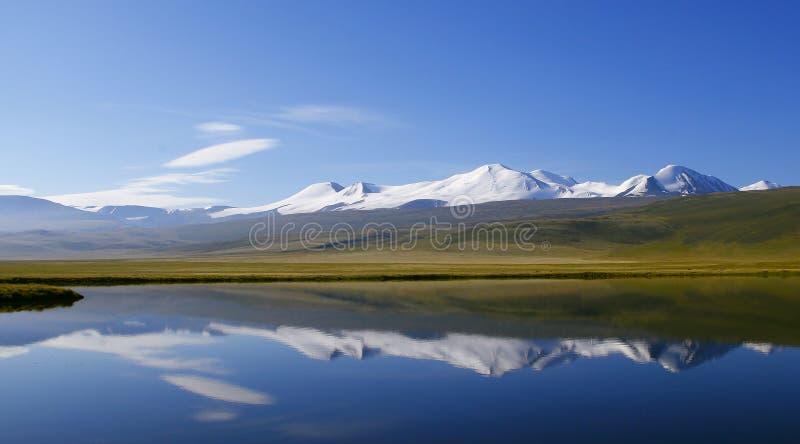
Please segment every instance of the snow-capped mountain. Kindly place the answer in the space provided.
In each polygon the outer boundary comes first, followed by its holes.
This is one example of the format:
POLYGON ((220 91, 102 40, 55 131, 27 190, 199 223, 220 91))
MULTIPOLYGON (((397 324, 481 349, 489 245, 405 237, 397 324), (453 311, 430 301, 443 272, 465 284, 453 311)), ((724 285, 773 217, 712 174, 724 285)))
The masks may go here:
POLYGON ((564 176, 558 175, 548 171, 540 169, 537 169, 530 172, 530 175, 539 180, 548 184, 555 185, 559 185, 569 187, 576 185, 578 182, 573 178, 568 176, 564 176))
POLYGON ((248 208, 233 208, 213 214, 215 218, 272 211, 282 214, 336 210, 364 210, 386 208, 431 207, 450 205, 465 197, 476 203, 507 200, 532 199, 548 199, 562 197, 570 193, 568 187, 554 183, 547 183, 538 179, 531 174, 514 170, 499 164, 483 165, 468 173, 458 174, 440 181, 423 182, 394 186, 377 185, 359 182, 345 188, 333 181, 311 185, 298 193, 280 201, 263 206, 248 208))
POLYGON ((656 180, 668 191, 674 193, 678 193, 682 195, 695 194, 705 194, 717 192, 727 192, 738 191, 738 189, 726 183, 715 177, 702 174, 686 167, 675 165, 669 165, 660 170, 655 176, 656 180))
POLYGON ((270 204, 248 208, 230 208, 211 214, 215 219, 233 216, 261 213, 273 211, 280 214, 288 214, 338 210, 364 210, 394 208, 416 208, 446 206, 468 202, 479 203, 508 200, 609 197, 638 197, 701 194, 739 191, 716 177, 703 174, 686 167, 670 165, 660 170, 654 175, 637 175, 619 184, 589 181, 580 183, 570 177, 539 169, 528 172, 517 171, 500 164, 488 164, 466 173, 458 174, 442 180, 391 186, 378 185, 361 182, 345 187, 333 182, 314 184, 287 198, 270 204))
MULTIPOLYGON (((420 182, 401 185, 379 185, 360 181, 346 187, 334 182, 315 183, 293 195, 273 203, 247 208, 238 208, 221 206, 187 209, 168 209, 130 205, 73 208, 45 200, 22 196, 0 196, 0 231, 17 231, 71 229, 94 229, 118 226, 158 227, 217 222, 234 218, 250 217, 269 212, 280 214, 312 213, 322 211, 390 209, 422 209, 463 204, 501 201, 573 198, 678 196, 722 192, 734 192, 739 190, 719 179, 682 166, 669 165, 653 175, 638 174, 618 184, 595 181, 579 182, 571 177, 539 169, 528 172, 516 170, 500 164, 490 164, 440 180, 420 182)), ((746 191, 779 188, 778 184, 763 180, 740 189, 746 191)))
POLYGON ((782 186, 776 183, 770 181, 764 180, 759 181, 739 189, 741 191, 750 191, 765 190, 772 189, 781 188, 782 186))

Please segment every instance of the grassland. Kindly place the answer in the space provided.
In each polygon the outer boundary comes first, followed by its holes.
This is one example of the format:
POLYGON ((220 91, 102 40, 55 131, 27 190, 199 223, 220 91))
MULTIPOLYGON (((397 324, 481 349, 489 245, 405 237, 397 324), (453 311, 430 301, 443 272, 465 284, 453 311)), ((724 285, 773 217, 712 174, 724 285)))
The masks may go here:
POLYGON ((84 261, 6 262, 0 263, 0 283, 67 285, 117 285, 159 283, 267 282, 295 281, 318 282, 483 279, 529 279, 534 278, 589 279, 638 277, 775 276, 800 275, 800 267, 790 262, 741 263, 737 262, 666 262, 654 263, 648 262, 522 263, 511 261, 492 263, 451 262, 447 263, 339 262, 282 262, 266 260, 229 259, 124 261, 84 261))

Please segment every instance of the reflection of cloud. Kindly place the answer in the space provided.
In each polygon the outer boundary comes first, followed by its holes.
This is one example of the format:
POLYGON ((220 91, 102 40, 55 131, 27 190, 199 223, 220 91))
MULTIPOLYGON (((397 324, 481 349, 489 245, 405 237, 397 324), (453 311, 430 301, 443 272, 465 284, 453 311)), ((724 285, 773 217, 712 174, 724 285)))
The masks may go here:
POLYGON ((229 421, 234 419, 239 415, 235 412, 223 410, 206 410, 199 412, 192 417, 199 422, 218 422, 229 421))
POLYGON ((218 400, 234 403, 257 405, 266 405, 275 403, 271 397, 265 393, 252 390, 215 379, 204 377, 189 375, 166 375, 161 378, 166 381, 185 390, 199 395, 218 400))
POLYGON ((777 347, 772 344, 766 343, 744 343, 743 346, 745 348, 765 355, 770 354, 780 349, 780 347, 777 347))
POLYGON ((10 358, 28 353, 29 349, 25 347, 15 346, 0 346, 0 358, 10 358))
POLYGON ((183 359, 163 356, 174 347, 200 345, 207 345, 217 342, 213 337, 185 331, 178 331, 166 330, 162 332, 128 336, 118 335, 102 335, 99 331, 90 329, 59 336, 39 343, 39 345, 56 348, 113 354, 147 367, 175 370, 190 370, 217 373, 221 372, 215 367, 217 361, 213 359, 183 359))
POLYGON ((123 325, 128 326, 141 327, 145 327, 146 325, 144 322, 132 320, 127 320, 123 322, 123 325))
POLYGON ((501 376, 507 372, 527 367, 536 370, 540 370, 579 359, 620 355, 639 363, 657 362, 666 370, 676 372, 699 364, 727 353, 734 346, 715 344, 702 344, 696 341, 659 341, 608 339, 574 339, 526 340, 451 333, 435 339, 418 339, 394 332, 360 331, 344 331, 329 333, 313 329, 282 326, 272 329, 231 326, 212 322, 208 328, 226 334, 255 336, 281 342, 314 359, 331 359, 339 355, 343 355, 361 359, 371 352, 391 356, 441 361, 485 375, 501 376))
MULTIPOLYGON (((211 345, 218 340, 206 332, 198 333, 181 330, 166 330, 162 332, 133 335, 104 335, 92 328, 63 335, 40 342, 36 345, 54 348, 112 354, 146 367, 174 370, 188 370, 211 373, 222 373, 216 368, 217 360, 208 358, 198 359, 182 359, 165 355, 175 347, 211 345)), ((234 403, 257 405, 266 405, 274 402, 270 395, 211 378, 191 375, 164 375, 162 379, 176 386, 193 393, 217 400, 234 403)), ((193 419, 204 422, 233 420, 237 413, 225 410, 200 411, 193 419)), ((28 352, 24 347, 0 347, 0 358, 5 350, 9 356, 28 352)))

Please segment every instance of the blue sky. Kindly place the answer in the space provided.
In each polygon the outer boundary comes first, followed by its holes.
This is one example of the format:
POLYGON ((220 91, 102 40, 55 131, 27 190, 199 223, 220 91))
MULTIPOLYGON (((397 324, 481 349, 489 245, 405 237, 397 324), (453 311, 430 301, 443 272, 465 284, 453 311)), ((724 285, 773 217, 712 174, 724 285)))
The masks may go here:
POLYGON ((578 178, 618 182, 636 173, 653 173, 668 163, 683 164, 740 186, 763 178, 786 184, 797 184, 800 138, 800 5, 796 2, 677 1, 429 2, 166 1, 40 2, 0 2, 0 148, 0 192, 21 188, 38 196, 89 193, 83 201, 152 195, 152 205, 189 206, 217 203, 247 206, 278 200, 311 183, 332 180, 346 184, 359 180, 392 184, 440 178, 497 161, 520 170, 543 168, 578 178))

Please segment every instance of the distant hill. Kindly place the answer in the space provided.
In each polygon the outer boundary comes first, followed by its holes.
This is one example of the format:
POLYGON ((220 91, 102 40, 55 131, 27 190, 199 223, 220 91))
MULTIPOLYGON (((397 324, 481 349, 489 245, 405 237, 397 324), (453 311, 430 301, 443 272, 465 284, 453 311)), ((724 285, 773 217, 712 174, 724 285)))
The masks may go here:
POLYGON ((93 230, 116 227, 120 225, 117 219, 104 215, 83 211, 46 200, 24 196, 0 196, 0 231, 57 230, 61 231, 80 230, 93 230))

